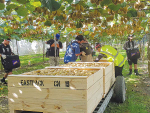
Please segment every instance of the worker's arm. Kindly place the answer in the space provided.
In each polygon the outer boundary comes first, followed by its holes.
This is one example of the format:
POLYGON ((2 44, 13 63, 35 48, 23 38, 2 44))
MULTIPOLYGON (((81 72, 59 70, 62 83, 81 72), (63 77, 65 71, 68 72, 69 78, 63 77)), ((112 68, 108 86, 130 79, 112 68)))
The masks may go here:
POLYGON ((104 58, 108 57, 105 55, 100 53, 94 62, 98 62, 100 59, 104 57, 104 58))
POLYGON ((123 47, 126 51, 127 49, 127 44, 126 43, 128 42, 126 42, 123 47))

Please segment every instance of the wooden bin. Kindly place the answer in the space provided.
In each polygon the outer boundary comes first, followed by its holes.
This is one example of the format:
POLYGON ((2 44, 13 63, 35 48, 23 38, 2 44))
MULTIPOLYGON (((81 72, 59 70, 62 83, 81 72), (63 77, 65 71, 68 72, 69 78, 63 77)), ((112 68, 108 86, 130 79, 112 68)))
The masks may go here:
MULTIPOLYGON (((79 69, 86 70, 86 69, 91 70, 98 70, 97 72, 89 76, 61 76, 29 75, 10 75, 8 78, 8 91, 9 105, 10 113, 21 113, 21 111, 30 111, 34 112, 51 113, 89 113, 93 112, 99 102, 102 98, 103 94, 103 69, 101 68, 87 68, 79 67, 79 69)), ((66 67, 61 67, 59 68, 63 69, 66 67)))
MULTIPOLYGON (((112 62, 106 62, 106 60, 103 62, 69 62, 70 66, 80 66, 85 67, 90 65, 87 64, 94 64, 89 66, 93 67, 91 66, 97 67, 95 66, 102 68, 103 68, 103 94, 104 92, 103 97, 104 98, 114 83, 115 81, 115 72, 114 63, 112 62), (98 65, 93 65, 95 64, 100 64, 98 65), (79 65, 76 65, 77 64, 79 65)), ((69 66, 67 65, 62 65, 65 66, 69 66)))

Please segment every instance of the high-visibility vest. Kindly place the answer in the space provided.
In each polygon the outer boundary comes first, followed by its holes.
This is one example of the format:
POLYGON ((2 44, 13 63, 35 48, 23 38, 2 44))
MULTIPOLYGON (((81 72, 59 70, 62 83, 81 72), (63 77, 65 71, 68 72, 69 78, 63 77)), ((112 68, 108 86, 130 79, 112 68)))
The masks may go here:
POLYGON ((108 45, 105 45, 101 47, 101 51, 100 52, 101 54, 105 54, 107 56, 107 60, 111 62, 114 62, 114 65, 120 67, 122 67, 125 63, 125 58, 114 48, 108 45))

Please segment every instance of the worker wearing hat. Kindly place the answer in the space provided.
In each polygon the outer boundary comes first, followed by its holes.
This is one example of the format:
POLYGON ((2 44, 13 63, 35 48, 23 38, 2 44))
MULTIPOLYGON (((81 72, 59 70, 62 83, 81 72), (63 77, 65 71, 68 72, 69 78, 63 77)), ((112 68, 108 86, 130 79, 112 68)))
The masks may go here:
POLYGON ((123 67, 125 63, 125 58, 114 48, 108 45, 101 45, 100 43, 96 43, 96 49, 99 53, 100 51, 100 53, 96 59, 95 62, 101 61, 99 60, 102 58, 103 58, 110 62, 114 62, 115 70, 115 77, 120 76, 122 76, 122 73, 123 67))
POLYGON ((12 55, 13 53, 12 52, 9 44, 11 40, 10 38, 6 38, 8 39, 3 39, 5 40, 1 43, 3 44, 0 44, 0 55, 2 64, 4 68, 5 73, 3 78, 1 79, 1 83, 8 85, 7 84, 5 80, 7 77, 7 76, 12 74, 12 69, 9 69, 9 70, 4 67, 5 64, 4 59, 6 59, 6 55, 12 55))
POLYGON ((60 34, 57 33, 55 36, 55 39, 51 39, 45 43, 50 45, 50 48, 47 49, 46 56, 50 58, 50 66, 55 66, 59 65, 59 49, 62 49, 63 45, 62 47, 62 42, 59 41, 60 37, 60 34))
POLYGON ((129 67, 129 74, 127 75, 131 75, 132 73, 132 63, 134 63, 134 72, 135 74, 140 76, 141 74, 138 73, 137 64, 138 58, 134 58, 136 57, 132 58, 131 55, 131 51, 134 49, 138 49, 138 44, 134 41, 133 40, 134 35, 128 35, 127 39, 129 40, 125 43, 123 48, 126 50, 127 56, 129 67))

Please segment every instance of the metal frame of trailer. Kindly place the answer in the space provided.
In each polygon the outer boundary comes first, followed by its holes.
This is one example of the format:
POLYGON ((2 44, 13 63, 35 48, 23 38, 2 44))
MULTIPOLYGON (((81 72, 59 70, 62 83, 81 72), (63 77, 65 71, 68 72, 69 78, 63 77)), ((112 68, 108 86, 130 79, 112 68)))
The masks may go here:
POLYGON ((108 93, 105 97, 105 98, 102 99, 97 106, 93 112, 94 113, 103 113, 104 112, 112 97, 117 101, 115 102, 122 103, 125 101, 126 92, 126 88, 124 78, 123 76, 118 76, 116 79, 116 81, 110 89, 108 93), (120 87, 117 85, 122 85, 120 87), (118 91, 116 93, 116 90, 120 90, 118 91))

